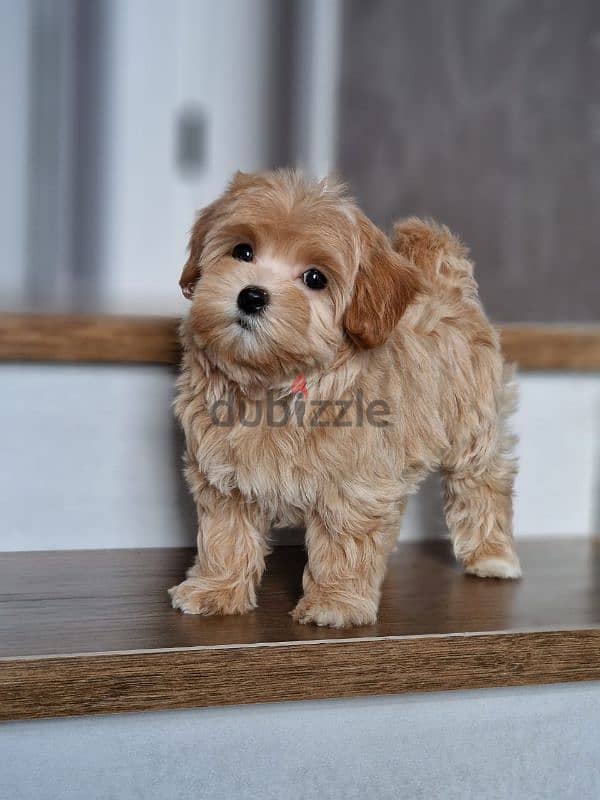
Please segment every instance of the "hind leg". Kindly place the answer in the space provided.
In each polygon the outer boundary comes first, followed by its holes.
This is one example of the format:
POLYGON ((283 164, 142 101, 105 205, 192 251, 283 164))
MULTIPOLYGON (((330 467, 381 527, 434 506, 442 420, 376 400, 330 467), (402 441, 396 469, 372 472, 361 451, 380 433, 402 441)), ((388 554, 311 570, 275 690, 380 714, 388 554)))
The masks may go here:
POLYGON ((466 572, 480 577, 517 578, 521 575, 519 560, 515 550, 512 529, 512 496, 516 467, 514 459, 505 451, 503 437, 490 437, 489 447, 482 447, 481 435, 477 437, 477 448, 468 449, 445 468, 445 513, 457 559, 464 564, 466 572))

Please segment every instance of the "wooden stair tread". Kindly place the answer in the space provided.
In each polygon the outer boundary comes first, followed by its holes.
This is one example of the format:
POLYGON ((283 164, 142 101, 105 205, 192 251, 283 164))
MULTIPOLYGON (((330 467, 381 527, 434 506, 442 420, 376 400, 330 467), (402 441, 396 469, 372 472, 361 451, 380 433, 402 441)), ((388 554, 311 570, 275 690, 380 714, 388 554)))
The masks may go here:
POLYGON ((520 544, 525 577, 516 583, 465 577, 454 561, 447 542, 402 543, 391 559, 377 625, 341 631, 297 625, 288 614, 299 595, 305 555, 301 547, 280 547, 270 556, 257 610, 244 617, 206 618, 184 615, 172 609, 165 589, 180 580, 192 559, 191 550, 167 549, 7 553, 0 554, 0 719, 316 698, 600 679, 600 540, 583 538, 572 540, 531 540, 520 544))
MULTIPOLYGON (((172 365, 178 363, 180 357, 177 330, 181 320, 173 317, 130 316, 91 314, 46 314, 1 312, 0 317, 0 361, 19 361, 94 363, 138 363, 172 365)), ((600 327, 597 323, 575 324, 505 324, 499 326, 505 358, 528 370, 559 370, 596 371, 600 370, 600 327)))

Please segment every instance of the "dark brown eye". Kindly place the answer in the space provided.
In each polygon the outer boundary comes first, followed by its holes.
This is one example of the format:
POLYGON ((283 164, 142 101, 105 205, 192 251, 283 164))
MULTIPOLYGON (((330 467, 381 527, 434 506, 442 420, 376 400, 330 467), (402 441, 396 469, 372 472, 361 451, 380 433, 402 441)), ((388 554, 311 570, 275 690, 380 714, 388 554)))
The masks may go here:
POLYGON ((246 262, 252 262, 254 255, 252 247, 246 243, 238 243, 233 249, 232 253, 232 257, 238 260, 246 262))
POLYGON ((309 288, 315 290, 320 290, 325 288, 327 284, 327 279, 324 274, 315 268, 310 268, 304 272, 302 278, 305 285, 309 288))

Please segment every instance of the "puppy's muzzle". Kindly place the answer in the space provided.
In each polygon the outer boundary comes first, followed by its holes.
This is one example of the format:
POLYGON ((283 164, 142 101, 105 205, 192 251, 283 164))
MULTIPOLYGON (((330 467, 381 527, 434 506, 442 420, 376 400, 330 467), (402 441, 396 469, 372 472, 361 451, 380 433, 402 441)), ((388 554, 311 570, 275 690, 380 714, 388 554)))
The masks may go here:
POLYGON ((239 292, 237 300, 237 306, 243 313, 254 315, 262 311, 269 304, 269 293, 264 289, 257 286, 247 286, 239 292))

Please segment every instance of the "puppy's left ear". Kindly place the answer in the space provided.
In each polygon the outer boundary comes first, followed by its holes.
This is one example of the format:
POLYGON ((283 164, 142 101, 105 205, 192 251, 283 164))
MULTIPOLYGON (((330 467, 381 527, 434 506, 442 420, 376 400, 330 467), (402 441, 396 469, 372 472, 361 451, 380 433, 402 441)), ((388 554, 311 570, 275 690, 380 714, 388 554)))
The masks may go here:
POLYGON ((361 247, 361 257, 350 304, 345 313, 344 326, 347 333, 354 342, 364 348, 373 348, 384 344, 396 326, 405 310, 419 291, 419 282, 417 269, 405 257, 394 251, 387 236, 361 213, 359 219, 361 247))
POLYGON ((192 229, 189 244, 189 255, 181 275, 179 282, 184 297, 191 299, 196 285, 200 277, 201 271, 201 265, 200 263, 206 237, 213 221, 215 210, 215 204, 213 203, 205 208, 200 212, 192 229))

